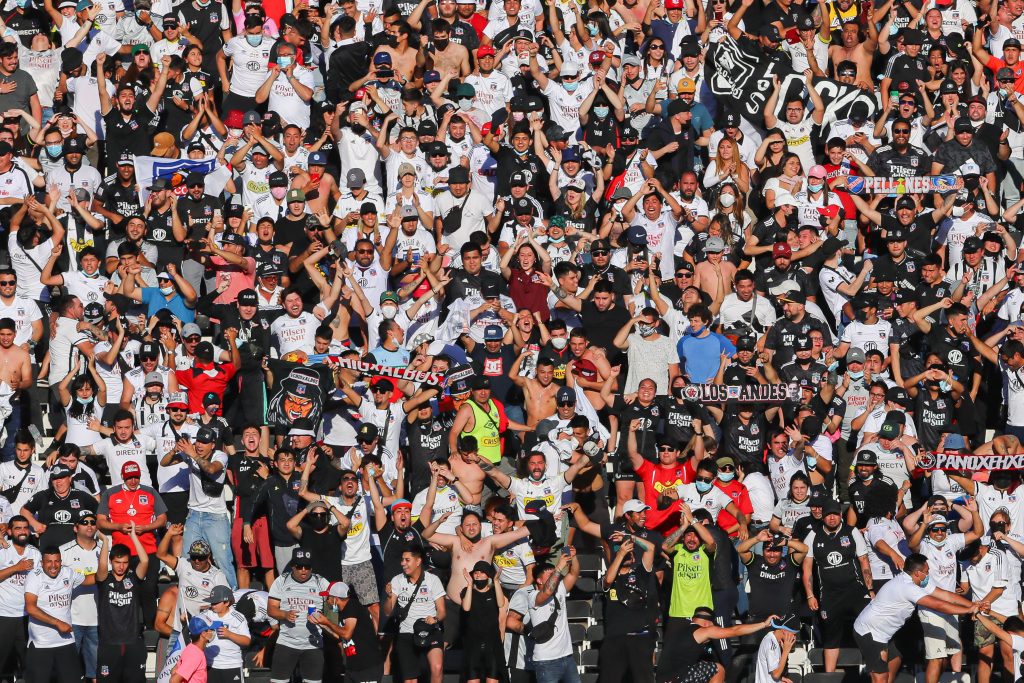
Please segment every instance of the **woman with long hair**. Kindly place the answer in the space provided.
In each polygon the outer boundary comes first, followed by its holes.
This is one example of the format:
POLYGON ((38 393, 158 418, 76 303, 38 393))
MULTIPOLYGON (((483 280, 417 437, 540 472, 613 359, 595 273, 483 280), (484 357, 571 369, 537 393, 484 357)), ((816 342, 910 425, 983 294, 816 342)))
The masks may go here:
POLYGON ((787 149, 785 137, 779 129, 772 129, 767 132, 755 154, 754 162, 761 173, 765 173, 769 169, 779 166, 782 162, 787 153, 787 149))
POLYGON ((654 37, 643 49, 642 72, 642 78, 646 81, 656 81, 659 79, 666 79, 666 81, 672 65, 667 59, 666 46, 663 40, 654 37))
POLYGON ((798 471, 791 476, 788 495, 777 503, 769 526, 773 532, 785 535, 791 535, 796 522, 801 518, 810 514, 810 492, 811 482, 809 477, 802 471, 798 471))
POLYGON ((834 236, 837 232, 842 216, 842 203, 838 196, 830 190, 827 180, 827 172, 823 166, 817 165, 810 169, 805 189, 795 195, 798 206, 797 214, 800 226, 809 225, 819 229, 823 227, 834 236))
POLYGON ((134 89, 137 100, 145 101, 151 93, 151 86, 156 82, 158 74, 147 46, 141 44, 135 46, 132 51, 132 61, 119 82, 131 85, 134 89))
POLYGON ((750 189, 750 172, 746 165, 740 159, 738 146, 732 138, 724 137, 718 144, 717 154, 710 161, 703 177, 703 184, 705 188, 711 189, 725 182, 733 182, 745 195, 750 189))
POLYGON ((802 189, 805 183, 803 168, 799 156, 794 153, 786 152, 778 169, 772 169, 778 173, 767 180, 764 185, 763 192, 766 207, 774 210, 776 196, 782 192, 787 192, 794 196, 802 189))
MULTIPOLYGON (((81 374, 82 355, 78 355, 69 373, 58 385, 58 396, 65 411, 66 423, 60 428, 64 430, 64 442, 74 444, 81 448, 97 443, 104 437, 96 430, 106 402, 106 386, 96 367, 94 358, 87 358, 87 373, 81 374)), ((61 436, 60 429, 56 436, 61 436)))

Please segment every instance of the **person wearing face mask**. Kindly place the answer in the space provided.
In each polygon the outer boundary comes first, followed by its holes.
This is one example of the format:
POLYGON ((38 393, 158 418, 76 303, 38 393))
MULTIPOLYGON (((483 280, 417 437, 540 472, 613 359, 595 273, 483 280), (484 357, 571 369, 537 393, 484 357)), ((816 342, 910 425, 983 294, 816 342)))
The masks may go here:
POLYGON ((854 464, 854 476, 849 485, 848 492, 851 505, 847 511, 846 519, 849 524, 858 528, 863 528, 867 522, 866 512, 868 497, 874 489, 882 489, 886 491, 885 496, 881 496, 895 501, 900 492, 897 486, 879 471, 877 451, 872 449, 863 449, 858 452, 854 464))
POLYGON ((466 652, 471 654, 464 660, 463 671, 466 680, 496 680, 502 677, 505 665, 499 626, 499 612, 507 608, 508 602, 500 583, 495 580, 495 567, 490 561, 480 560, 467 573, 467 586, 463 590, 461 601, 461 617, 466 626, 464 642, 466 652))
MULTIPOLYGON (((313 571, 331 581, 340 581, 344 541, 350 528, 351 520, 335 507, 328 508, 327 504, 318 500, 309 503, 287 521, 286 526, 301 548, 308 551, 313 559, 313 571)), ((288 546, 288 553, 295 546, 288 546)))
MULTIPOLYGON (((234 109, 245 111, 257 109, 257 93, 267 78, 274 40, 264 34, 262 21, 258 15, 248 15, 245 19, 243 33, 232 38, 216 53, 217 72, 221 78, 221 83, 229 85, 223 105, 223 111, 234 109), (227 67, 229 58, 233 66, 231 78, 228 78, 227 67)), ((207 43, 203 42, 205 52, 211 49, 207 43)))
MULTIPOLYGON (((920 523, 909 538, 908 543, 911 550, 928 558, 930 580, 940 588, 952 592, 956 591, 958 568, 957 553, 984 535, 984 527, 975 502, 971 501, 967 503, 971 514, 972 529, 966 533, 955 532, 952 525, 945 516, 926 509, 920 523)), ((918 615, 925 633, 924 642, 924 654, 926 662, 926 683, 937 683, 943 667, 944 660, 948 659, 951 670, 960 671, 963 657, 958 623, 955 617, 926 608, 918 608, 918 615)))
POLYGON ((718 519, 719 513, 724 510, 729 512, 739 525, 738 535, 741 540, 748 538, 748 518, 730 496, 715 485, 718 473, 718 468, 715 462, 706 459, 699 462, 696 467, 695 480, 691 483, 684 483, 661 492, 658 503, 662 505, 667 501, 680 500, 692 510, 704 509, 710 514, 712 519, 718 519))
POLYGON ((952 591, 946 590, 931 582, 929 563, 925 556, 915 553, 907 557, 901 573, 880 589, 874 600, 864 608, 854 622, 854 636, 871 676, 871 683, 883 683, 894 678, 902 663, 902 655, 892 642, 895 635, 905 624, 916 608, 926 608, 942 614, 955 615, 973 614, 988 607, 988 603, 980 601, 974 603, 952 591))

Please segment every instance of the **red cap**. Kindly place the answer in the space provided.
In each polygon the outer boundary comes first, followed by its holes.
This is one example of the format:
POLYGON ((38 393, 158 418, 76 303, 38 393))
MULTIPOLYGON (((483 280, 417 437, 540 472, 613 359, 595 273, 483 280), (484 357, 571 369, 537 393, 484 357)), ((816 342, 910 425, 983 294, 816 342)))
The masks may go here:
POLYGON ((683 0, 665 0, 664 5, 666 9, 683 9, 683 0))
POLYGON ((784 257, 792 257, 792 250, 790 246, 787 242, 779 242, 774 244, 772 252, 773 258, 784 257))
POLYGON ((126 461, 121 468, 121 476, 123 480, 132 477, 141 477, 141 470, 139 465, 134 461, 126 461))
POLYGON ((478 58, 489 55, 493 57, 496 53, 494 47, 490 45, 483 45, 478 48, 476 52, 477 59, 478 58))
POLYGON ((234 128, 239 129, 243 128, 243 112, 239 110, 235 109, 227 112, 223 120, 224 125, 229 128, 234 128))
POLYGON ((364 99, 366 95, 366 91, 365 88, 359 88, 354 94, 355 99, 360 101, 364 99))
POLYGON ((589 62, 593 65, 597 65, 602 64, 606 57, 606 54, 602 50, 598 50, 591 53, 589 57, 589 62))

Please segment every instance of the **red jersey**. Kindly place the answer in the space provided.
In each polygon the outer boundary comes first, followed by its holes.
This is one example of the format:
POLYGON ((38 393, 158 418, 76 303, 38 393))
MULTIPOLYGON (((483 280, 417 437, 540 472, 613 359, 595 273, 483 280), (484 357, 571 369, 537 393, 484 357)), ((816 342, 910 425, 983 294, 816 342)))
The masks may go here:
POLYGON ((693 483, 696 471, 690 461, 667 466, 645 460, 636 470, 636 474, 644 485, 644 501, 651 509, 647 511, 646 527, 666 535, 678 526, 680 510, 680 501, 675 500, 669 508, 664 510, 658 510, 658 497, 660 493, 683 484, 693 483))
MULTIPOLYGON (((735 479, 729 482, 723 482, 717 478, 714 485, 727 494, 740 511, 749 519, 753 512, 748 490, 741 482, 735 479)), ((737 524, 737 520, 724 508, 719 514, 717 521, 718 526, 723 530, 727 530, 737 524)), ((738 532, 731 532, 729 536, 736 536, 738 532)))
MULTIPOLYGON (((127 524, 133 522, 140 526, 152 523, 158 516, 167 512, 166 506, 154 488, 143 485, 130 492, 121 485, 109 488, 103 493, 99 504, 98 513, 106 515, 111 522, 117 524, 127 524)), ((140 542, 148 554, 152 555, 157 550, 157 543, 154 532, 139 533, 140 542)), ((112 542, 127 545, 133 556, 137 554, 129 535, 115 530, 112 535, 112 542)))

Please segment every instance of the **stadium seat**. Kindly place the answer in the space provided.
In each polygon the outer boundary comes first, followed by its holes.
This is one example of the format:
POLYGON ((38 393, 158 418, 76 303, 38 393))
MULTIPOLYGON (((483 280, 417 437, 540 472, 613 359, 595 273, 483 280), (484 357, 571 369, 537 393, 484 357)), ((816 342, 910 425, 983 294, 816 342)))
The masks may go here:
MULTIPOLYGON (((855 648, 840 648, 837 664, 837 668, 847 668, 858 667, 863 663, 861 655, 859 650, 855 648)), ((824 666, 823 656, 825 652, 820 648, 816 648, 808 651, 808 660, 813 667, 819 668, 824 666)))
POLYGON ((571 621, 585 620, 589 621, 591 617, 591 607, 589 602, 584 600, 569 600, 566 605, 566 612, 567 618, 571 621))
POLYGON ((577 559, 579 562, 581 575, 597 575, 602 569, 603 559, 600 555, 596 554, 578 554, 577 559))
POLYGON ((601 624, 595 624, 588 628, 586 634, 586 641, 593 643, 598 643, 604 640, 604 626, 601 624))
POLYGON ((143 639, 147 650, 151 652, 155 652, 160 636, 160 634, 154 630, 145 630, 143 633, 143 639))
POLYGON ((804 676, 802 683, 844 683, 847 674, 844 672, 831 672, 827 673, 823 672, 812 672, 804 676))
POLYGON ((580 665, 589 668, 596 668, 599 664, 600 650, 591 648, 582 651, 580 654, 580 665))
POLYGON ((598 580, 589 576, 581 576, 577 581, 574 590, 583 595, 592 595, 598 591, 598 580))
POLYGON ((580 624, 570 623, 569 626, 569 633, 572 644, 577 644, 581 643, 586 639, 587 633, 586 627, 580 624))

